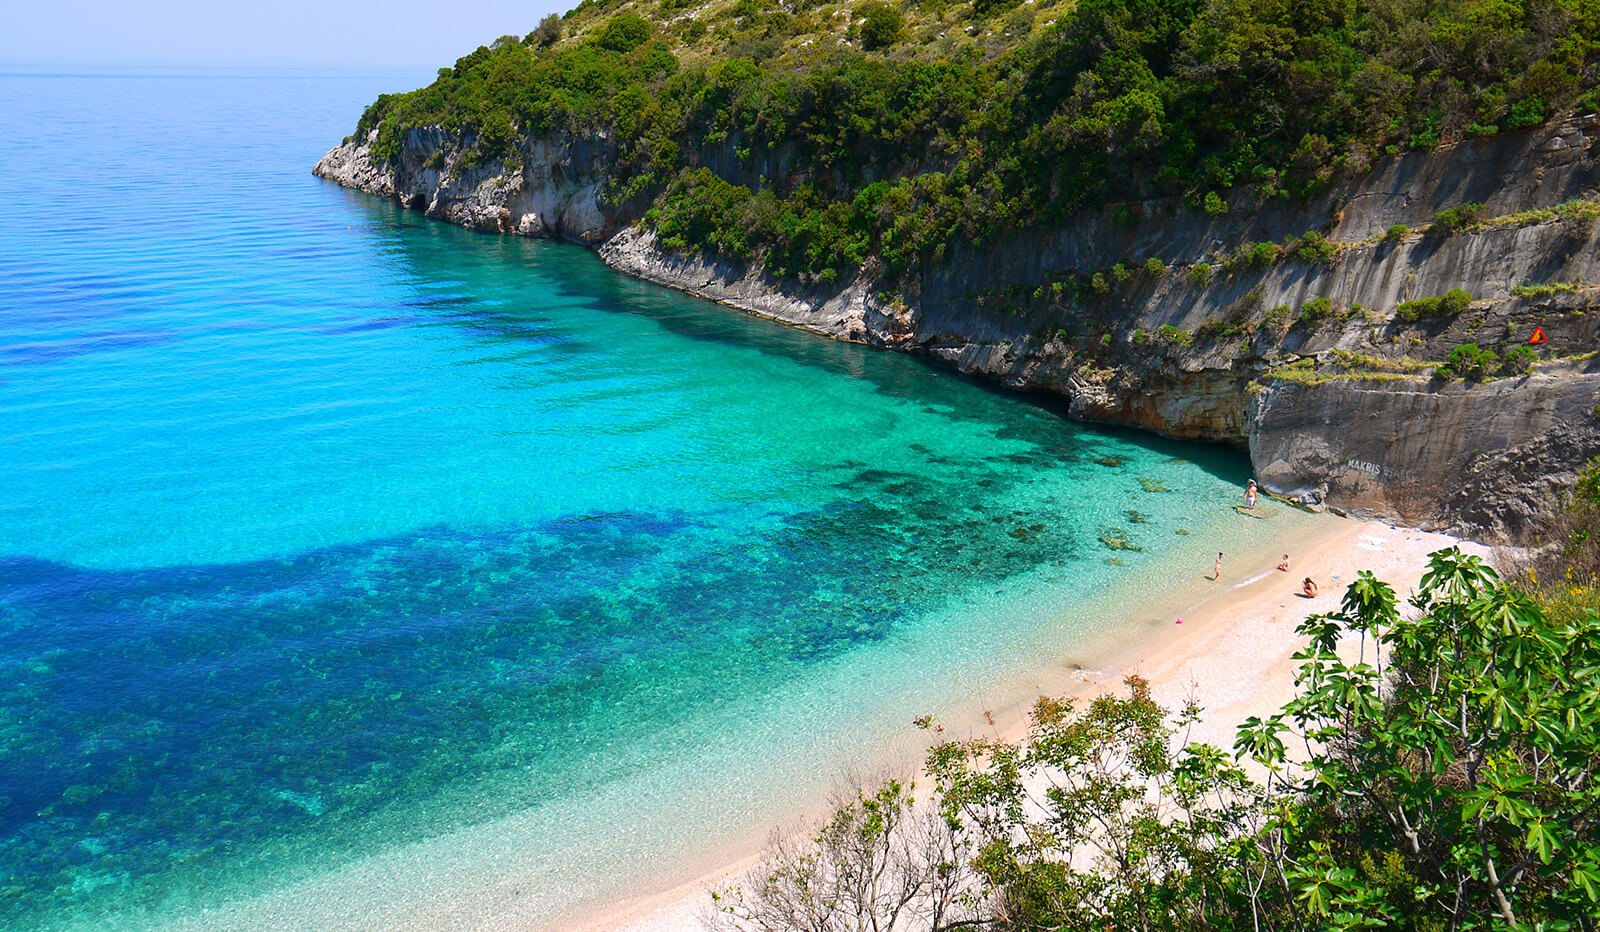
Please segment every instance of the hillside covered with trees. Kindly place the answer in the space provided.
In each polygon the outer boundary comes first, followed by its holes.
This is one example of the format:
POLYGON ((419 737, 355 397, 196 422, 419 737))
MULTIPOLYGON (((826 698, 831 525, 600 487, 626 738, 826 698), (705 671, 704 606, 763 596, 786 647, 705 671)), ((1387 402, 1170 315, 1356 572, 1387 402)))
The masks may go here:
POLYGON ((873 256, 892 279, 956 239, 982 244, 1004 231, 1061 220, 1082 206, 1136 196, 1175 194, 1208 211, 1226 211, 1223 191, 1249 185, 1264 199, 1305 197, 1387 155, 1538 124, 1556 114, 1600 106, 1600 7, 1589 0, 1134 0, 821 3, 803 0, 768 8, 751 0, 587 0, 561 18, 548 18, 524 38, 507 36, 462 58, 425 89, 380 97, 361 117, 356 136, 377 130, 376 159, 395 158, 406 130, 438 126, 469 142, 456 172, 488 159, 516 163, 518 137, 604 132, 619 149, 604 192, 611 201, 638 204, 667 247, 761 261, 779 275, 850 276, 873 256), (722 147, 749 165, 781 164, 782 170, 748 185, 706 165, 705 152, 722 147))

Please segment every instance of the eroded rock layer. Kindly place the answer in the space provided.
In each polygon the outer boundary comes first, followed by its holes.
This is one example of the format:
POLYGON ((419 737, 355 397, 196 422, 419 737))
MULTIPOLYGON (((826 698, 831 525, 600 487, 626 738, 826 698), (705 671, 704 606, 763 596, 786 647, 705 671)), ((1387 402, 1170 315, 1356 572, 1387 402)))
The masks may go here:
MULTIPOLYGON (((315 174, 477 230, 566 239, 596 247, 606 262, 625 273, 840 339, 920 352, 1009 386, 1064 394, 1074 416, 1247 447, 1264 488, 1305 502, 1493 539, 1531 541, 1555 500, 1600 448, 1600 286, 1600 144, 1600 119, 1589 114, 1531 130, 1388 159, 1308 203, 1260 202, 1239 191, 1220 215, 1161 200, 1108 205, 1058 229, 1026 231, 982 249, 955 244, 907 280, 885 284, 871 263, 847 283, 774 277, 759 267, 662 250, 633 205, 608 203, 603 195, 612 149, 604 136, 525 140, 516 160, 455 168, 468 142, 438 130, 411 130, 395 163, 375 163, 364 140, 351 140, 326 154, 315 174)), ((702 162, 732 174, 760 174, 708 149, 702 162)))

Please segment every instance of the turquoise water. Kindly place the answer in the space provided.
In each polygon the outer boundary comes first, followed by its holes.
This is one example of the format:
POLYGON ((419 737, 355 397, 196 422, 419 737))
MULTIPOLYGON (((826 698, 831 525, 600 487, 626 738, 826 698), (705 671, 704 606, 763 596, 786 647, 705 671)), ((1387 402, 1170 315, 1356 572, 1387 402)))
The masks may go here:
POLYGON ((1071 424, 1049 403, 996 393, 907 356, 830 342, 620 277, 577 246, 471 234, 312 179, 308 169, 376 93, 419 84, 425 75, 0 76, 0 121, 12 131, 0 188, 0 926, 355 928, 501 916, 538 926, 648 886, 694 856, 769 824, 823 790, 841 768, 905 739, 910 716, 967 700, 1104 633, 1118 616, 1105 600, 1209 569, 1208 552, 1261 542, 1288 523, 1241 520, 1231 510, 1248 465, 1239 454, 1071 424))

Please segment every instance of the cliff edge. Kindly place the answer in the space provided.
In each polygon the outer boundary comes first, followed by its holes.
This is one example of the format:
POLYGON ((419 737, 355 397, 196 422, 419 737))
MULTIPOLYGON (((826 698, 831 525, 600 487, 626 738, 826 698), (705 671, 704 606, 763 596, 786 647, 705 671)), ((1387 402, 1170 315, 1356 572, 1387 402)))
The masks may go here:
POLYGON ((439 130, 409 130, 392 160, 371 157, 375 134, 334 147, 314 168, 317 175, 476 230, 564 239, 589 245, 619 271, 835 338, 918 352, 1011 387, 1061 393, 1075 416, 1244 447, 1264 488, 1304 503, 1496 540, 1530 541, 1557 498, 1600 447, 1600 284, 1600 119, 1590 113, 1519 132, 1388 158, 1306 202, 1258 198, 1242 189, 1205 211, 1169 198, 1114 203, 983 247, 957 246, 887 294, 871 259, 850 280, 826 282, 812 275, 780 277, 753 263, 663 248, 639 205, 607 203, 604 182, 616 150, 603 133, 522 139, 514 158, 460 166, 474 141, 439 130))

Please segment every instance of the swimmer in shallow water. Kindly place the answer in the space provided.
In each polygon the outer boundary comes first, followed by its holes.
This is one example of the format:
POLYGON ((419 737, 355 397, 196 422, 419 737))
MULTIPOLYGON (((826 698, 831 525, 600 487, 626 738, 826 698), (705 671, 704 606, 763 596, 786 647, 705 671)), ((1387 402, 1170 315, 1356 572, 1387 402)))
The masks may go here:
POLYGON ((1253 509, 1257 505, 1258 493, 1257 483, 1254 479, 1250 479, 1244 493, 1244 507, 1253 509))
POLYGON ((1219 552, 1217 556, 1214 570, 1213 581, 1220 579, 1220 575, 1223 557, 1223 553, 1219 552))

